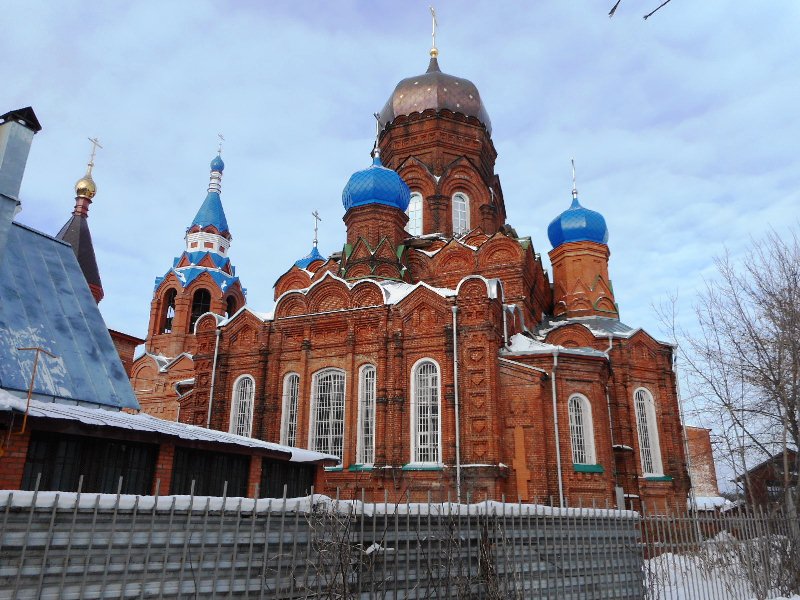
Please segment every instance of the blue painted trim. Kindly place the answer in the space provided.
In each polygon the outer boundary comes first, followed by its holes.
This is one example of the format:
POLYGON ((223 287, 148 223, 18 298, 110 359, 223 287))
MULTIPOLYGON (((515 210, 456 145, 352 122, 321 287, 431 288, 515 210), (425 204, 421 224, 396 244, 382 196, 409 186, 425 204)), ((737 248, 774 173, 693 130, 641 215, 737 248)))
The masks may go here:
POLYGON ((357 472, 372 471, 374 466, 369 465, 353 464, 348 467, 348 471, 353 472, 357 472))
POLYGON ((647 481, 662 482, 666 482, 673 481, 673 477, 671 476, 666 475, 662 476, 647 476, 643 478, 647 481))
POLYGON ((327 472, 339 472, 343 471, 343 467, 341 466, 337 466, 333 467, 323 467, 324 471, 327 472))
POLYGON ((604 473, 604 466, 597 464, 573 464, 574 472, 591 473, 604 473))

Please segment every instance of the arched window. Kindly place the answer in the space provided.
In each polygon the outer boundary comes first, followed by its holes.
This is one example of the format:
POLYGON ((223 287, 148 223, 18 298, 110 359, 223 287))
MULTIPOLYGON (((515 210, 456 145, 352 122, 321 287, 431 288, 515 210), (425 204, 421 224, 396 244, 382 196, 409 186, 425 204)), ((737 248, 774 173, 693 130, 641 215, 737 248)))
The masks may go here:
POLYGON ((164 318, 162 324, 161 333, 170 333, 172 330, 173 321, 175 313, 175 303, 177 292, 175 289, 171 289, 166 292, 163 300, 164 310, 164 318))
POLYGON ((460 235, 469 231, 469 199, 463 192, 457 192, 452 199, 452 209, 453 235, 460 235))
POLYGON ((572 453, 573 464, 596 464, 591 410, 591 406, 587 398, 579 394, 575 394, 569 398, 568 404, 572 453))
POLYGON ((299 375, 295 373, 291 373, 286 375, 284 379, 282 409, 281 438, 281 443, 290 446, 296 446, 298 398, 299 398, 299 375))
POLYGON ((407 214, 409 218, 406 229, 411 236, 418 236, 422 234, 422 199, 423 201, 422 195, 418 192, 411 193, 409 205, 407 210, 407 214))
POLYGON ((237 302, 235 296, 229 296, 226 300, 226 317, 230 317, 236 312, 237 308, 237 302))
POLYGON ((423 359, 413 366, 411 387, 412 391, 412 434, 411 438, 412 448, 412 462, 441 464, 440 427, 440 379, 438 366, 432 359, 423 359))
POLYGON ((253 400, 254 402, 255 384, 254 379, 248 375, 244 375, 237 379, 234 385, 231 410, 230 428, 230 432, 239 435, 250 437, 252 430, 253 400))
POLYGON ((652 394, 646 388, 638 388, 634 394, 634 400, 638 434, 641 464, 644 475, 663 475, 663 470, 661 456, 654 400, 652 394))
POLYGON ((314 374, 312 383, 311 414, 309 448, 316 451, 336 455, 341 459, 343 455, 345 397, 345 375, 343 371, 335 369, 325 369, 314 374))
POLYGON ((370 465, 374 463, 375 445, 375 411, 376 389, 376 370, 374 366, 366 365, 360 369, 359 386, 357 456, 356 463, 364 465, 370 465))
POLYGON ((198 318, 210 310, 211 297, 209 291, 201 288, 196 291, 193 296, 190 325, 190 333, 194 331, 194 326, 198 318))

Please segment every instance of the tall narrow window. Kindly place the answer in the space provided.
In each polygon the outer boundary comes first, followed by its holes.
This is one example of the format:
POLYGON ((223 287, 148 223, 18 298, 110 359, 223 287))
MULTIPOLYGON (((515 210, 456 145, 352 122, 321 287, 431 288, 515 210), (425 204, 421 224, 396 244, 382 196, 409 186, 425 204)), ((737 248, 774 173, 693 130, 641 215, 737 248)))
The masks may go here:
POLYGON ((362 367, 360 372, 359 385, 358 435, 357 448, 357 464, 370 465, 374 464, 375 444, 375 409, 376 387, 376 370, 374 366, 369 365, 362 367))
POLYGON ((593 429, 590 404, 584 396, 576 394, 570 397, 568 402, 573 464, 596 464, 594 446, 593 429))
POLYGON ((454 235, 460 235, 467 232, 469 229, 469 198, 463 193, 459 192, 454 194, 452 200, 452 210, 453 232, 454 235))
POLYGON ((190 333, 194 331, 194 326, 199 317, 209 311, 210 309, 211 296, 208 290, 200 288, 194 294, 192 304, 190 327, 190 333))
POLYGON ((412 192, 407 212, 409 219, 406 229, 411 236, 418 236, 422 234, 422 195, 418 192, 412 192))
POLYGON ((412 462, 417 463, 441 463, 440 432, 440 389, 439 366, 431 360, 425 359, 415 365, 412 371, 412 462))
POLYGON ((164 299, 164 304, 165 310, 161 333, 169 333, 172 331, 173 321, 175 313, 175 300, 178 292, 174 289, 171 289, 166 292, 164 299))
POLYGON ((253 403, 254 399, 255 385, 254 379, 250 375, 246 375, 239 378, 234 385, 232 401, 230 432, 236 434, 248 437, 251 437, 252 427, 253 403))
POLYGON ((309 447, 316 451, 336 455, 341 459, 343 455, 345 395, 345 375, 343 371, 332 369, 326 369, 316 373, 313 378, 312 401, 312 409, 310 429, 310 440, 309 447))
POLYGON ((295 373, 289 373, 284 379, 282 410, 281 439, 281 443, 290 446, 296 446, 298 398, 299 398, 299 375, 295 373))
POLYGON ((233 316, 237 309, 237 302, 235 296, 229 296, 226 300, 226 316, 229 317, 233 316))
POLYGON ((661 458, 655 409, 653 396, 646 388, 640 388, 635 391, 634 400, 638 434, 641 464, 644 475, 663 475, 663 470, 661 458))

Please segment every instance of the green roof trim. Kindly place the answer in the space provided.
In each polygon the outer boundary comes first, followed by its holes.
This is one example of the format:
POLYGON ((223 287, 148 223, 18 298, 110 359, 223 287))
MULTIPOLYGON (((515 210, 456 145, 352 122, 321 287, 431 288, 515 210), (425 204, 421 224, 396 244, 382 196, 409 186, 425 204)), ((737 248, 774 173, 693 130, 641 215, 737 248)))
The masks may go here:
POLYGON ((373 465, 354 464, 348 467, 348 471, 353 472, 358 472, 373 471, 373 465))
POLYGON ((423 465, 407 464, 402 467, 402 471, 440 471, 444 470, 444 465, 423 465))
POLYGON ((673 481, 673 477, 668 475, 664 475, 662 476, 646 476, 643 478, 647 481, 660 482, 668 482, 673 481))
POLYGON ((581 473, 604 473, 604 466, 597 464, 573 464, 574 471, 581 473))

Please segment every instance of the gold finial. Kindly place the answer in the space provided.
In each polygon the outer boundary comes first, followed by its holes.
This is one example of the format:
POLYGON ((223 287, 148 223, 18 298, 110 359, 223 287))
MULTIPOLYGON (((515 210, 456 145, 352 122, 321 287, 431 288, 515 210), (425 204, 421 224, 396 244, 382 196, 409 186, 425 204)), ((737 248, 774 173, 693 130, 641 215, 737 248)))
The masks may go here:
POLYGON ((96 194, 97 189, 92 177, 92 171, 97 148, 103 148, 98 139, 96 138, 88 138, 92 145, 92 149, 85 176, 78 180, 75 187, 76 196, 90 199, 91 200, 96 194))
POLYGON ((578 194, 576 186, 576 178, 575 163, 574 158, 571 158, 572 172, 572 177, 573 185, 572 194, 573 198, 577 198, 578 194))
POLYGON ((430 56, 435 59, 438 55, 438 51, 435 40, 436 36, 436 29, 438 24, 434 7, 430 5, 430 9, 432 20, 432 47, 430 51, 430 56))

